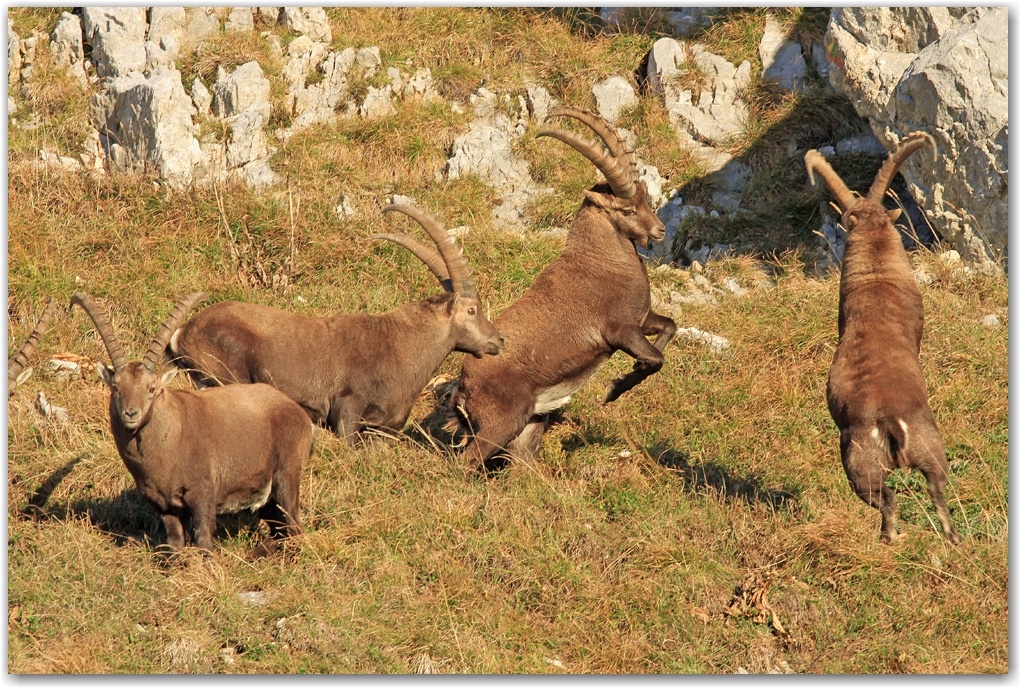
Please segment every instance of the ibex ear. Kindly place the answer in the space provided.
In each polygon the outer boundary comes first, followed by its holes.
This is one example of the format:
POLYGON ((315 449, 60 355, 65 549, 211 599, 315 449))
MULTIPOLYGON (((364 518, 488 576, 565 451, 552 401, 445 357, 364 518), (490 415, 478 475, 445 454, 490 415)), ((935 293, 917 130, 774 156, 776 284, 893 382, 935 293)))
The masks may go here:
POLYGON ((585 190, 584 193, 587 199, 593 203, 597 207, 606 211, 608 211, 616 208, 616 204, 614 202, 615 196, 585 190))
POLYGON ((16 380, 16 385, 20 385, 32 376, 33 368, 29 367, 22 371, 18 376, 16 380))
POLYGON ((96 362, 96 368, 97 372, 101 378, 108 386, 112 387, 113 385, 114 370, 101 362, 96 362))
POLYGON ((900 216, 902 212, 901 208, 896 208, 888 211, 887 210, 887 214, 891 222, 895 222, 900 216))
POLYGON ((175 366, 164 373, 162 376, 159 384, 161 388, 166 387, 174 378, 178 374, 178 370, 175 366))
POLYGON ((458 303, 461 297, 461 293, 455 292, 453 298, 449 301, 448 312, 451 316, 455 310, 458 303))

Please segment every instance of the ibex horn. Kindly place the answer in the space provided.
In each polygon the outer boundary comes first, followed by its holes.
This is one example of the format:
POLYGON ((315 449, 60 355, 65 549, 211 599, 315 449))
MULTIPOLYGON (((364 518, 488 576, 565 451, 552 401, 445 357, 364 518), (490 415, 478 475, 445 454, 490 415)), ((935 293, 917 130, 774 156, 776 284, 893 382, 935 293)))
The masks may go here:
POLYGON ((809 179, 812 186, 816 186, 815 173, 818 173, 835 196, 844 214, 848 211, 857 203, 858 199, 849 189, 824 158, 816 150, 812 149, 805 154, 804 159, 809 179))
POLYGON ((441 256, 435 248, 410 235, 399 233, 389 233, 385 234, 375 234, 368 238, 375 240, 389 240, 406 248, 426 264, 442 285, 447 292, 453 292, 452 282, 449 276, 449 272, 441 256))
POLYGON ((48 301, 43 314, 33 331, 19 349, 16 354, 9 359, 9 390, 13 390, 16 385, 18 376, 26 367, 32 354, 36 351, 39 341, 47 329, 58 307, 56 301, 51 297, 48 301))
POLYGON ((208 295, 200 290, 187 295, 179 302, 163 324, 149 346, 142 361, 143 366, 151 372, 155 372, 163 355, 167 345, 172 335, 180 326, 191 310, 200 302, 208 300, 208 295))
POLYGON ((628 163, 636 175, 637 162, 633 151, 628 146, 627 142, 619 133, 617 129, 602 116, 587 110, 571 106, 560 106, 552 109, 548 117, 566 116, 574 118, 585 124, 595 132, 606 145, 612 156, 616 158, 622 163, 628 163))
POLYGON ((400 212, 412 218, 422 226, 434 242, 447 267, 453 291, 465 297, 476 297, 477 293, 466 258, 454 238, 447 233, 443 225, 432 215, 420 209, 409 205, 399 204, 392 204, 383 208, 383 212, 400 212))
MULTIPOLYGON (((537 133, 535 137, 550 136, 570 145, 592 162, 604 176, 617 197, 625 199, 633 197, 636 192, 635 180, 629 158, 625 150, 623 159, 603 149, 593 142, 575 133, 557 129, 545 129, 537 133)), ((594 115, 584 118, 578 116, 578 114, 589 114, 575 108, 555 108, 551 116, 568 116, 576 118, 591 127, 594 115)), ((598 129, 592 129, 599 133, 598 129)), ((605 140, 612 138, 608 136, 605 140)))
POLYGON ((892 179, 901 166, 912 153, 924 146, 929 146, 933 152, 933 156, 937 155, 937 147, 932 137, 925 132, 917 131, 908 135, 901 140, 894 151, 890 152, 888 157, 879 171, 867 195, 867 199, 880 204, 892 179))
POLYGON ((87 293, 77 292, 72 296, 69 307, 77 304, 89 315, 101 336, 110 356, 114 371, 118 371, 127 364, 127 360, 119 341, 114 333, 107 314, 87 293))

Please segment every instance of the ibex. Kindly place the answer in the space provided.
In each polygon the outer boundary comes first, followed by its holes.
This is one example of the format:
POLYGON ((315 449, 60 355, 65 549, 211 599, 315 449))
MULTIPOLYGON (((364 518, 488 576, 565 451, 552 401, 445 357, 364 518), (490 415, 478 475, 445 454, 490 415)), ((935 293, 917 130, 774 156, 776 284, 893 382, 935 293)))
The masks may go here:
POLYGON ((503 346, 503 337, 485 317, 464 254, 437 219, 419 209, 404 205, 389 205, 383 211, 400 211, 417 221, 428 232, 438 250, 406 234, 382 234, 371 237, 391 240, 409 249, 427 265, 447 291, 419 303, 402 305, 382 315, 340 314, 325 318, 307 317, 256 304, 228 301, 212 305, 186 323, 170 343, 179 365, 193 369, 193 375, 200 384, 266 382, 278 388, 302 406, 314 422, 323 423, 353 446, 367 426, 398 431, 403 427, 420 392, 452 350, 463 351, 478 357, 498 354, 503 346))
POLYGON ((649 206, 645 184, 637 179, 634 156, 614 128, 598 115, 573 107, 557 107, 550 115, 573 117, 590 127, 608 147, 608 151, 575 133, 546 128, 537 135, 554 137, 578 150, 602 172, 607 181, 590 188, 568 233, 564 253, 537 276, 529 290, 494 322, 507 339, 507 346, 498 358, 465 359, 458 388, 451 401, 471 439, 467 449, 470 467, 476 469, 503 447, 522 458, 535 457, 547 426, 547 414, 567 403, 617 349, 637 359, 631 372, 615 380, 604 402, 608 404, 661 368, 664 360, 663 351, 677 330, 673 320, 651 311, 647 271, 635 248, 664 238, 664 226, 649 206), (654 345, 645 337, 656 334, 654 345))
POLYGON ((111 428, 119 453, 143 497, 155 508, 166 528, 169 548, 176 550, 185 545, 181 517, 191 516, 196 542, 207 556, 211 549, 217 514, 251 510, 269 525, 270 533, 251 554, 252 559, 264 556, 276 549, 278 541, 300 533, 299 494, 302 463, 312 450, 313 426, 300 406, 269 385, 191 390, 166 388, 177 372, 174 367, 160 376, 156 372, 169 338, 193 307, 207 296, 196 291, 180 301, 150 344, 141 362, 128 362, 106 314, 89 295, 79 292, 70 300, 84 309, 95 324, 111 357, 112 368, 97 362, 97 370, 111 391, 110 406, 111 428))
POLYGON ((819 153, 811 149, 804 158, 812 185, 817 172, 837 198, 848 234, 842 264, 838 318, 839 341, 828 377, 827 400, 829 411, 840 432, 840 444, 843 467, 851 485, 858 497, 880 511, 882 518, 881 540, 891 543, 896 537, 896 494, 884 483, 891 470, 914 468, 924 473, 944 537, 954 543, 961 541, 950 519, 944 491, 947 480, 947 465, 943 444, 929 405, 919 355, 923 326, 923 304, 900 236, 893 224, 900 211, 883 209, 882 198, 899 167, 914 152, 927 144, 935 154, 935 143, 927 133, 915 132, 903 138, 882 166, 865 198, 854 195, 819 153))
POLYGON ((39 341, 47 329, 57 309, 58 305, 54 299, 50 297, 46 308, 36 327, 15 354, 9 358, 8 367, 8 392, 9 398, 13 395, 18 385, 22 384, 31 376, 33 368, 27 366, 31 355, 36 351, 39 341))

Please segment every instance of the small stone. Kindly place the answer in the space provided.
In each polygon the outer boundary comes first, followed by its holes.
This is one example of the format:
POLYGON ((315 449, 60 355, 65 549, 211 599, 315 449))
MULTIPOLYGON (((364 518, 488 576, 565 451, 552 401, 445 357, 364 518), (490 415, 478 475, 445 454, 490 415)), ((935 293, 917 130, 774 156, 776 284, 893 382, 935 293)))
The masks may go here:
POLYGON ((700 274, 700 270, 698 270, 699 273, 694 275, 693 280, 694 284, 699 287, 705 289, 711 289, 712 287, 711 282, 704 276, 700 274))
POLYGON ((379 47, 365 47, 357 52, 355 59, 358 64, 366 70, 365 77, 368 78, 374 75, 378 67, 381 66, 381 57, 379 47))
POLYGON ((940 261, 945 265, 948 266, 956 265, 962 261, 960 253, 954 249, 952 249, 939 256, 940 261))
POLYGON ((697 260, 693 260, 690 267, 691 271, 695 273, 700 273, 703 271, 703 267, 701 263, 697 260))
POLYGON ((721 352, 730 347, 730 343, 726 338, 703 331, 693 327, 677 329, 677 335, 692 342, 701 343, 711 347, 717 352, 721 352))
POLYGON ((456 227, 446 230, 449 235, 457 237, 464 236, 470 233, 471 230, 469 226, 464 225, 456 227))
POLYGON ((824 146, 816 150, 822 157, 827 159, 830 158, 836 154, 835 148, 832 146, 824 146))
POLYGON ((416 201, 411 197, 403 195, 393 195, 390 200, 390 203, 393 204, 416 206, 416 201))
POLYGON ((995 314, 989 314, 984 317, 982 321, 983 326, 990 328, 997 328, 1000 326, 1000 322, 995 314))
POLYGON ((737 296, 743 296, 747 291, 744 287, 740 286, 736 278, 734 277, 726 277, 721 283, 723 287, 737 296))
POLYGON ((592 92, 596 100, 598 111, 609 123, 614 123, 624 109, 636 106, 638 102, 634 89, 625 79, 619 76, 612 76, 592 88, 592 92))
POLYGON ((46 368, 56 381, 67 382, 81 377, 81 369, 78 363, 74 361, 55 358, 47 362, 46 368))
POLYGON ((252 591, 248 592, 242 592, 237 594, 237 598, 246 605, 253 607, 261 607, 266 605, 271 600, 271 596, 268 592, 262 591, 252 591))

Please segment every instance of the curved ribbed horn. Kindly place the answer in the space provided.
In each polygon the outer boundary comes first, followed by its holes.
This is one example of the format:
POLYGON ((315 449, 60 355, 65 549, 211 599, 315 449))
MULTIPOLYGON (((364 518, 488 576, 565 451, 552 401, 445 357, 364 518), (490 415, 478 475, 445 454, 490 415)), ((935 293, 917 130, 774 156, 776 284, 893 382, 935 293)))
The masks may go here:
POLYGON ((163 324, 149 346, 142 361, 143 366, 151 372, 155 372, 172 335, 180 326, 191 310, 200 302, 208 300, 207 293, 200 291, 196 291, 186 296, 179 302, 163 324))
POLYGON ((586 139, 575 133, 557 129, 544 129, 536 134, 536 137, 550 136, 570 145, 592 162, 606 178, 615 196, 625 199, 635 196, 636 186, 629 165, 613 156, 591 141, 586 139))
POLYGON ((844 214, 848 211, 857 203, 858 199, 849 189, 824 158, 816 150, 812 149, 805 154, 804 160, 811 185, 816 186, 815 173, 819 174, 836 198, 844 214))
POLYGON ((114 371, 118 371, 127 364, 127 359, 110 323, 107 313, 86 292, 76 292, 70 300, 70 306, 77 304, 89 315, 101 336, 110 356, 114 371))
POLYGON ((637 169, 637 161, 633 150, 629 148, 627 142, 619 133, 617 129, 602 116, 587 110, 571 106, 558 106, 551 110, 548 117, 566 116, 576 119, 584 123, 596 133, 607 146, 611 154, 621 162, 629 164, 636 177, 637 169))
POLYGON ((383 208, 383 212, 400 212, 412 218, 422 226, 434 242, 447 267, 452 286, 453 292, 458 293, 465 297, 476 297, 477 293, 466 258, 454 238, 447 233, 444 226, 435 217, 421 209, 406 204, 392 204, 383 208))
POLYGON ((446 265, 442 257, 435 248, 410 235, 399 233, 388 233, 386 234, 375 234, 368 238, 375 240, 389 240, 406 248, 426 264, 442 285, 447 292, 453 292, 452 282, 446 265))
POLYGON ((933 157, 937 155, 937 147, 931 136, 925 132, 917 131, 908 135, 901 140, 894 151, 890 152, 888 158, 880 169, 867 195, 867 200, 881 204, 884 195, 892 179, 901 166, 912 153, 924 146, 929 146, 933 153, 933 157))
POLYGON ((27 366, 30 357, 35 351, 42 336, 48 327, 57 309, 57 302, 51 297, 48 301, 43 314, 33 331, 22 345, 15 355, 9 358, 9 389, 13 389, 17 382, 17 377, 27 366))

